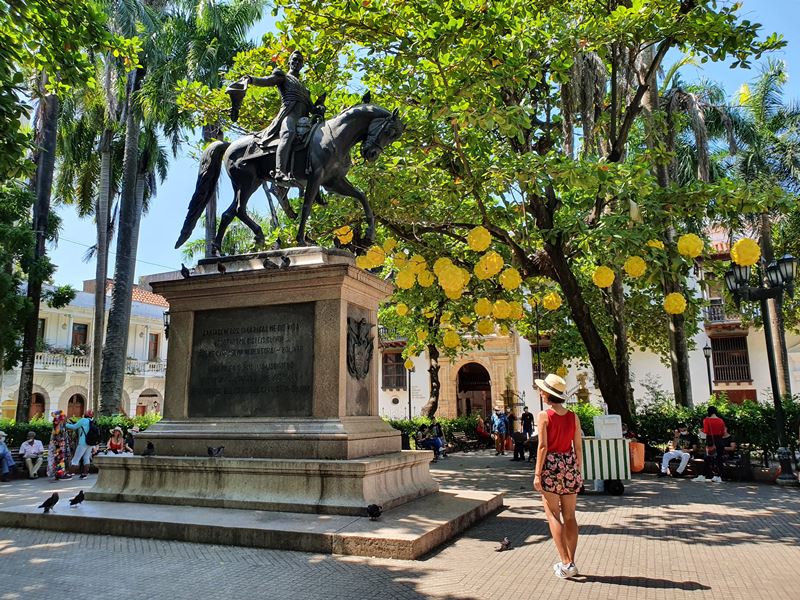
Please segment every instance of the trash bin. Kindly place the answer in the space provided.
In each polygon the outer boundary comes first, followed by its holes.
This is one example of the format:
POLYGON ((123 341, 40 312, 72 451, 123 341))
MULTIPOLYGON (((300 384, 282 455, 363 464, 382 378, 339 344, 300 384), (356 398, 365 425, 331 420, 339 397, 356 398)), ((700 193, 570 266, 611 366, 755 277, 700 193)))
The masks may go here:
POLYGON ((630 448, 631 470, 634 473, 639 473, 644 470, 645 462, 645 444, 638 442, 630 442, 630 448))
POLYGON ((409 450, 411 449, 410 444, 410 440, 409 435, 406 431, 401 431, 401 449, 404 450, 409 450))

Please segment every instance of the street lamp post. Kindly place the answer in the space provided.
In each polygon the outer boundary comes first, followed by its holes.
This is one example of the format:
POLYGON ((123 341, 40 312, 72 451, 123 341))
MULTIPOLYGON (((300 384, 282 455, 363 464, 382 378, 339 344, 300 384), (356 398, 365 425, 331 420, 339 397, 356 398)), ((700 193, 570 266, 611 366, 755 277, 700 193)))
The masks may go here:
POLYGON ((787 254, 767 265, 762 261, 762 269, 766 276, 761 276, 761 286, 749 286, 751 271, 750 266, 733 265, 725 274, 726 286, 731 293, 738 308, 742 300, 759 302, 764 331, 771 385, 775 410, 776 427, 779 447, 777 453, 781 466, 781 474, 777 480, 779 484, 789 485, 797 482, 792 471, 791 453, 786 444, 785 433, 785 416, 779 390, 777 368, 773 338, 770 322, 768 299, 781 298, 784 291, 793 296, 797 262, 793 256, 787 254))
POLYGON ((707 340, 706 344, 702 349, 706 361, 707 369, 707 374, 709 390, 709 394, 713 395, 712 375, 711 370, 711 366, 710 361, 712 353, 712 348, 707 340))
POLYGON ((409 420, 413 419, 412 412, 412 392, 411 385, 412 381, 411 377, 414 370, 414 366, 410 369, 407 369, 408 377, 408 404, 409 420))

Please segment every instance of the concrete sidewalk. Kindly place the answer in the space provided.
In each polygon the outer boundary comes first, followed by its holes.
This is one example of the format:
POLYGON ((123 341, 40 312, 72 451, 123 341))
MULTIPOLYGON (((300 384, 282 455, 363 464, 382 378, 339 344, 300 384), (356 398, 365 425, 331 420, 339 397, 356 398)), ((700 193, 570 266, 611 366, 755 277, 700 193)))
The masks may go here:
MULTIPOLYGON (((59 591, 77 599, 111 595, 121 598, 219 598, 240 597, 293 599, 446 598, 553 598, 648 599, 704 598, 789 600, 798 598, 800 562, 800 488, 734 483, 716 484, 638 476, 628 484, 624 496, 585 495, 578 502, 581 531, 577 562, 582 574, 573 580, 558 580, 550 568, 556 557, 538 499, 530 492, 532 465, 489 454, 454 455, 437 463, 434 473, 443 490, 451 488, 506 492, 506 510, 481 522, 421 561, 379 559, 17 529, 0 529, 0 598, 49 598, 59 591), (508 536, 514 548, 501 554, 494 550, 503 536, 508 536)), ((54 483, 24 480, 0 485, 0 506, 43 499, 57 489, 61 495, 61 511, 69 510, 67 501, 86 481, 54 483)))

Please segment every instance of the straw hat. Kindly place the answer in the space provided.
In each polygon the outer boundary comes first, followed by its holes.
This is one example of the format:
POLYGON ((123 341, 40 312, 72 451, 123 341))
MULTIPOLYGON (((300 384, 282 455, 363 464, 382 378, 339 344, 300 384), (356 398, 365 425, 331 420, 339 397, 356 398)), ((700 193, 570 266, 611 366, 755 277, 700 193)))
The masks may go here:
POLYGON ((544 380, 540 379, 535 379, 535 385, 551 396, 564 400, 568 400, 565 394, 566 390, 566 381, 561 377, 554 374, 548 374, 544 380))

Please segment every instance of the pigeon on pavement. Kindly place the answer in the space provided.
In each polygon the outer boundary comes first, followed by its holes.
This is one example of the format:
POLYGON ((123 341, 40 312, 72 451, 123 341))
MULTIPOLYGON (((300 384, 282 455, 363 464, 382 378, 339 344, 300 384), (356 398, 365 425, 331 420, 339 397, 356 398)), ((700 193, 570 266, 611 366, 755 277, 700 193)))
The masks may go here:
POLYGON ((78 505, 83 502, 85 498, 83 490, 80 490, 78 494, 73 498, 69 501, 71 507, 78 505))
POLYGON ((510 540, 506 537, 504 537, 500 544, 500 546, 495 551, 500 552, 508 550, 511 548, 511 544, 510 540))
POLYGON ((221 446, 216 448, 212 447, 207 447, 208 455, 211 457, 218 458, 223 456, 224 446, 221 446))
POLYGON ((55 504, 59 501, 59 497, 58 493, 54 493, 40 505, 36 508, 44 508, 44 514, 49 513, 52 509, 54 513, 54 508, 55 504))
POLYGON ((382 513, 382 507, 375 504, 371 504, 367 506, 367 513, 370 519, 370 520, 374 521, 378 520, 382 513))
POLYGON ((155 454, 155 448, 153 443, 148 441, 145 451, 142 452, 142 456, 154 456, 155 454))
POLYGON ((181 269, 180 271, 183 278, 185 279, 189 278, 191 274, 189 269, 182 263, 181 264, 181 269))
POLYGON ((222 262, 218 262, 217 265, 217 269, 219 273, 224 274, 226 273, 226 268, 222 262))

